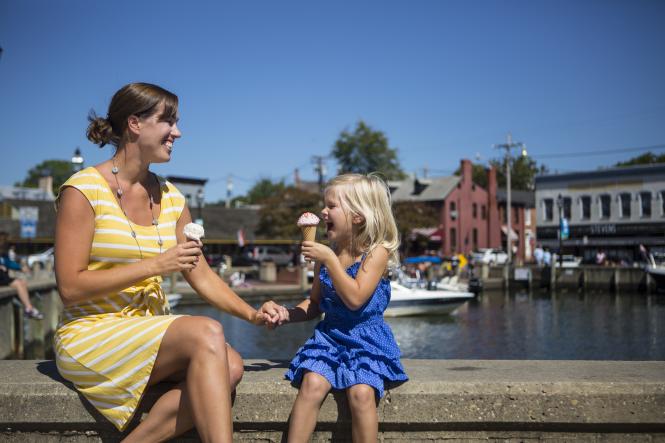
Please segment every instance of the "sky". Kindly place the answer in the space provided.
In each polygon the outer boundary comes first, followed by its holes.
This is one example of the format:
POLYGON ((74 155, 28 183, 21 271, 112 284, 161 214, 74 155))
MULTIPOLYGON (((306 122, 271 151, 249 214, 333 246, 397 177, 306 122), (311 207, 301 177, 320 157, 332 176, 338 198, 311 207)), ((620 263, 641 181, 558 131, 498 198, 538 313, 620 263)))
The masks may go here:
POLYGON ((113 93, 127 83, 140 81, 158 84, 179 95, 182 138, 176 142, 171 162, 151 167, 157 174, 207 178, 206 201, 224 199, 229 176, 233 179, 232 196, 242 195, 260 178, 290 182, 297 167, 303 179, 315 179, 313 156, 326 156, 327 179, 337 172, 331 150, 341 131, 353 129, 359 120, 385 133, 405 172, 449 176, 464 158, 483 163, 502 154, 493 145, 505 142, 508 133, 526 145, 529 155, 556 173, 602 168, 645 152, 645 148, 665 154, 665 6, 664 0, 384 1, 164 1, 0 0, 0 153, 0 186, 24 180, 27 170, 46 159, 69 159, 79 146, 88 167, 111 157, 111 147, 100 149, 85 138, 86 117, 91 109, 104 116, 113 93))

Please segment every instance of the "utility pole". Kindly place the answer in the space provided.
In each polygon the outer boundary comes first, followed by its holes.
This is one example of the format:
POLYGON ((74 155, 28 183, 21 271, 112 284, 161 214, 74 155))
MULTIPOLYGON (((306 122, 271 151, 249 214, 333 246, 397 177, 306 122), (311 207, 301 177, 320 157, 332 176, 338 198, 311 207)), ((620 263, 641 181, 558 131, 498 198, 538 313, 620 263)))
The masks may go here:
POLYGON ((227 208, 229 208, 231 203, 231 198, 233 187, 233 180, 232 175, 229 174, 227 177, 227 183, 226 187, 227 193, 226 197, 225 206, 227 208))
POLYGON ((318 174, 318 180, 319 192, 323 192, 324 182, 324 177, 326 173, 324 161, 324 156, 320 156, 314 155, 316 156, 312 156, 312 161, 315 165, 314 171, 318 174))
POLYGON ((514 148, 521 148, 521 155, 526 156, 527 154, 525 145, 520 142, 512 142, 512 133, 508 133, 506 143, 493 145, 495 149, 505 149, 506 174, 506 187, 507 200, 506 209, 507 231, 506 235, 507 239, 507 260, 506 265, 509 267, 512 262, 512 239, 511 214, 512 210, 511 203, 511 181, 510 150, 514 148))

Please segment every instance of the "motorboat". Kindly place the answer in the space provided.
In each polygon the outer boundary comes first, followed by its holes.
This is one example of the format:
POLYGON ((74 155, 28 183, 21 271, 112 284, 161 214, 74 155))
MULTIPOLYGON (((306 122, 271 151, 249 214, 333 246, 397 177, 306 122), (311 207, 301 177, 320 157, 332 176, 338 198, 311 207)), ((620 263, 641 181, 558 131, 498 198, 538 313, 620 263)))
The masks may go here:
POLYGON ((166 294, 166 298, 168 301, 170 308, 173 308, 177 306, 180 302, 182 298, 182 295, 177 293, 169 293, 171 294, 166 294))
POLYGON ((439 289, 429 290, 418 287, 408 287, 397 281, 393 280, 391 283, 391 300, 384 314, 387 317, 393 317, 419 315, 444 314, 449 314, 469 300, 474 298, 474 294, 465 290, 459 290, 439 289))
POLYGON ((661 263, 657 264, 653 256, 654 255, 649 255, 649 262, 645 270, 654 280, 656 284, 656 289, 659 291, 665 291, 665 264, 661 263))

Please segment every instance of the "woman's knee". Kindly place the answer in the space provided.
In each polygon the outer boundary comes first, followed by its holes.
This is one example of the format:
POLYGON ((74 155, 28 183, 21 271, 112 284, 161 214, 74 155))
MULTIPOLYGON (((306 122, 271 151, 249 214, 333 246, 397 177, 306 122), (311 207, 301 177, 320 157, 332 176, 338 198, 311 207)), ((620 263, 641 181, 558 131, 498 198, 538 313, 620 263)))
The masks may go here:
POLYGON ((376 395, 373 387, 364 384, 352 385, 347 390, 347 396, 351 409, 367 409, 376 407, 376 395))
POLYGON ((244 363, 240 355, 232 347, 227 344, 227 356, 229 368, 230 384, 233 390, 240 382, 244 374, 244 363))
POLYGON ((226 358, 226 342, 222 325, 218 321, 205 317, 196 317, 196 326, 193 331, 193 342, 194 340, 193 352, 197 354, 201 353, 214 355, 221 358, 226 358))
POLYGON ((303 395, 310 398, 322 400, 327 394, 331 387, 330 383, 321 375, 313 372, 307 372, 304 376, 301 384, 300 391, 303 395))

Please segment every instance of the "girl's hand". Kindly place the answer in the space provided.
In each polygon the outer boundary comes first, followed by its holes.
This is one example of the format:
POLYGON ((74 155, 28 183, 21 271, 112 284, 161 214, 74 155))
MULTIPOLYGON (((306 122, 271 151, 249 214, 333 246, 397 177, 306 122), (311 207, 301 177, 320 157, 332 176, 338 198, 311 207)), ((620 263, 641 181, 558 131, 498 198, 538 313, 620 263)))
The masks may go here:
POLYGON ((328 265, 328 261, 336 257, 333 251, 328 247, 320 243, 309 241, 303 241, 301 251, 305 258, 312 261, 316 261, 323 264, 328 265))
POLYGON ((179 244, 171 248, 154 258, 156 265, 156 270, 155 275, 162 275, 180 271, 191 270, 195 268, 202 253, 201 248, 203 244, 199 241, 192 240, 179 244))
POLYGON ((290 322, 289 313, 285 306, 279 305, 272 301, 268 301, 263 304, 259 310, 263 315, 264 323, 269 329, 273 329, 285 323, 290 322))

